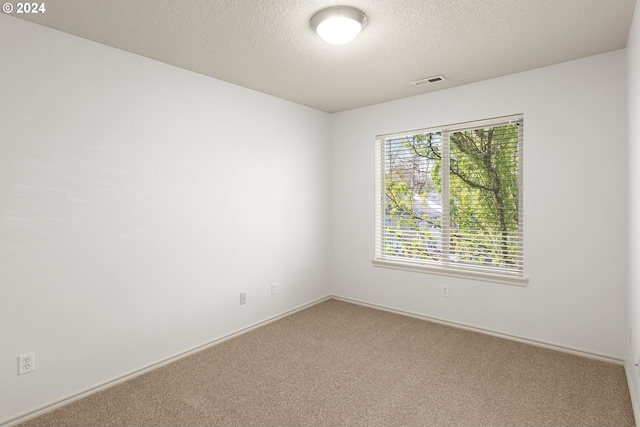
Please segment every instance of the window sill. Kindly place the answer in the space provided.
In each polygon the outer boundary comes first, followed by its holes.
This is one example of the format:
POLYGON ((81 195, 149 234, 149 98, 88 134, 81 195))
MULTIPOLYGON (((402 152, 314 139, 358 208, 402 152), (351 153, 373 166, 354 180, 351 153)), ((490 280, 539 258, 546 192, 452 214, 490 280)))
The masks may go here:
POLYGON ((374 259, 372 262, 373 266, 378 267, 396 269, 431 274, 485 281, 504 284, 520 286, 527 286, 528 278, 524 277, 513 276, 474 271, 453 269, 430 265, 415 264, 379 259, 374 259))

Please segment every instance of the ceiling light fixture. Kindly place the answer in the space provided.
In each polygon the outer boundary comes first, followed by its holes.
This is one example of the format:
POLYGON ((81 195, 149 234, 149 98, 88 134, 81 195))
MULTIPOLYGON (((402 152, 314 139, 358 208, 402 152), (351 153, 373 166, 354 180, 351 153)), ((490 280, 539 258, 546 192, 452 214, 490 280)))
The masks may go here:
POLYGON ((347 6, 335 6, 321 10, 314 15, 311 20, 311 26, 322 39, 331 44, 338 45, 346 44, 354 39, 367 24, 367 18, 365 14, 358 9, 347 6))

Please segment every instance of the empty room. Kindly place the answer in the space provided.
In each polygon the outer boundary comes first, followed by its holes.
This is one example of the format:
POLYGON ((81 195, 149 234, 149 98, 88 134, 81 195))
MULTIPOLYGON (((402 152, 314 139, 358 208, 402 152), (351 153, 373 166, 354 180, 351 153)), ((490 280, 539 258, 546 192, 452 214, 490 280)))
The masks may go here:
POLYGON ((0 426, 635 426, 640 414, 640 13, 635 0, 305 0, 54 0, 30 3, 6 0, 0 18, 0 426))

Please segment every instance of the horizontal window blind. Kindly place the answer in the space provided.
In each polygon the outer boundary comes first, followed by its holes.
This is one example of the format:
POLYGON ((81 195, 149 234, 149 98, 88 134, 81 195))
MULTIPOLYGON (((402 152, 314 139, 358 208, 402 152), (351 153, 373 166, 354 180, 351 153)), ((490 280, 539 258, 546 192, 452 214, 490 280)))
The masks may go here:
POLYGON ((376 259, 465 271, 520 277, 524 275, 522 226, 523 222, 522 167, 523 123, 522 114, 480 121, 380 136, 376 140, 376 259))

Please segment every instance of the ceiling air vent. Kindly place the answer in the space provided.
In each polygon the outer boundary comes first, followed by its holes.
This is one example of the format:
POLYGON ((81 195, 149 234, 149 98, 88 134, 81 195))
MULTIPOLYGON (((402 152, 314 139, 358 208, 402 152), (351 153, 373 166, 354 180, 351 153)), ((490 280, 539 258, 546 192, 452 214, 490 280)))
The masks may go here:
POLYGON ((417 87, 418 87, 439 82, 447 80, 446 79, 443 75, 439 75, 430 77, 422 79, 421 79, 411 82, 411 84, 417 87))

